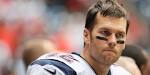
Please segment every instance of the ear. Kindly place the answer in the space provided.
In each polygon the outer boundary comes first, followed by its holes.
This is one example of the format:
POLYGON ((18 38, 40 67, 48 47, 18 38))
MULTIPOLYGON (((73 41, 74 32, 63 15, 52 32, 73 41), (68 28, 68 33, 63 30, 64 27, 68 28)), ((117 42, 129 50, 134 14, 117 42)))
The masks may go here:
POLYGON ((85 44, 89 44, 90 42, 90 33, 88 29, 86 27, 84 30, 83 36, 84 34, 84 42, 85 44))

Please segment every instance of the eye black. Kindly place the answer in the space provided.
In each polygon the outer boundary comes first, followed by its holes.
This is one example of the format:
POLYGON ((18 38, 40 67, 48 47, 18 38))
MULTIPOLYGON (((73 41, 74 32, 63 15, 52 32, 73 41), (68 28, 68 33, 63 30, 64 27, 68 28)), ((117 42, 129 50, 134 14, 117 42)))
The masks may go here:
POLYGON ((107 41, 109 40, 105 37, 100 36, 96 36, 97 39, 107 41))
POLYGON ((123 40, 118 40, 117 43, 120 44, 124 44, 126 42, 123 40))

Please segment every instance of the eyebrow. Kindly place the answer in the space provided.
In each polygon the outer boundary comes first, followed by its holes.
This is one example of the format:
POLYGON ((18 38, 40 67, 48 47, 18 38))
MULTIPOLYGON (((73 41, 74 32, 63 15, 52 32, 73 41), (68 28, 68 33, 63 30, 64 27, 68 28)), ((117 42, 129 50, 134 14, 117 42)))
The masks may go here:
MULTIPOLYGON (((99 29, 99 31, 104 30, 113 31, 111 27, 110 28, 106 27, 103 27, 99 29)), ((117 34, 118 33, 126 34, 126 32, 119 30, 117 30, 117 34)))

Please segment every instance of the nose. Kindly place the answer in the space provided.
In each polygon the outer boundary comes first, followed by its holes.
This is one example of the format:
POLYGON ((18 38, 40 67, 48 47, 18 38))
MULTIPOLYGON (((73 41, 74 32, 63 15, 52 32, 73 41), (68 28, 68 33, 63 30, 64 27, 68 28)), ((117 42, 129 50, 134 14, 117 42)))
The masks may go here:
POLYGON ((108 41, 108 45, 110 48, 114 48, 116 45, 117 41, 116 36, 112 34, 109 38, 108 41))

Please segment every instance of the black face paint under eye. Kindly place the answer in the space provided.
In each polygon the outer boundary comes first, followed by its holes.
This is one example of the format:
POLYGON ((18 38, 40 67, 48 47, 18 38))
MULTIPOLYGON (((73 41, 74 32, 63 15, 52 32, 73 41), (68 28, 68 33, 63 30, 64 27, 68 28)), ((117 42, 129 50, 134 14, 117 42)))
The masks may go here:
POLYGON ((120 44, 124 44, 126 42, 123 40, 118 40, 117 43, 120 44))
MULTIPOLYGON (((100 36, 96 36, 97 39, 107 41, 109 40, 105 37, 100 36)), ((117 40, 117 43, 120 44, 124 44, 126 42, 123 40, 117 40)))
POLYGON ((100 40, 108 41, 109 40, 105 37, 97 36, 95 37, 100 40))

